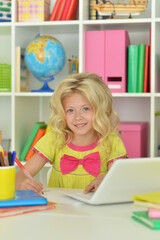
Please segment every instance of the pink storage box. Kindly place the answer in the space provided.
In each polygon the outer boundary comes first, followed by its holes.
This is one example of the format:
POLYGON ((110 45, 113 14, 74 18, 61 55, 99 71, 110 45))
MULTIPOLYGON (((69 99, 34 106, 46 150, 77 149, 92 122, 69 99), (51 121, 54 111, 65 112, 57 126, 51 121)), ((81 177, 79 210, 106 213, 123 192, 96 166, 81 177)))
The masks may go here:
POLYGON ((93 72, 99 75, 109 87, 112 93, 117 93, 126 92, 127 78, 127 50, 130 43, 128 32, 125 30, 108 30, 104 31, 86 31, 85 34, 85 72, 93 72))
POLYGON ((17 4, 18 22, 37 22, 48 21, 50 16, 50 0, 17 0, 17 4))
POLYGON ((134 158, 147 157, 148 155, 148 123, 146 122, 121 122, 119 126, 119 130, 121 134, 122 140, 126 148, 127 153, 129 158, 134 158))

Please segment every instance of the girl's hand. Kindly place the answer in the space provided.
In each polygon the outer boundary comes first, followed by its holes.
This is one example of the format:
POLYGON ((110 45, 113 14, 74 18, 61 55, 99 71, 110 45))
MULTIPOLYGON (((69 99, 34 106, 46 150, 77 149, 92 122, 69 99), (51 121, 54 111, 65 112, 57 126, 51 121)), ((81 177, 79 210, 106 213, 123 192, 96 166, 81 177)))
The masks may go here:
POLYGON ((41 193, 43 188, 43 187, 42 183, 39 182, 35 180, 32 180, 28 178, 26 178, 20 185, 19 190, 32 190, 38 193, 41 193))
POLYGON ((93 180, 86 188, 84 191, 85 194, 89 192, 95 192, 102 181, 105 176, 105 174, 102 174, 100 175, 93 180))

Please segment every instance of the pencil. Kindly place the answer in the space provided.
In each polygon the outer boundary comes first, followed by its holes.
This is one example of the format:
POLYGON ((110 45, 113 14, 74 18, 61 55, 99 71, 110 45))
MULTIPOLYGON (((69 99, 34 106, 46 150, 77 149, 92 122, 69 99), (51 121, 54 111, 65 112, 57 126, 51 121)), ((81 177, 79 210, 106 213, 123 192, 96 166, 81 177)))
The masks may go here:
POLYGON ((32 180, 33 180, 33 177, 31 175, 25 168, 17 158, 18 157, 15 157, 15 161, 17 164, 21 169, 26 176, 32 180))

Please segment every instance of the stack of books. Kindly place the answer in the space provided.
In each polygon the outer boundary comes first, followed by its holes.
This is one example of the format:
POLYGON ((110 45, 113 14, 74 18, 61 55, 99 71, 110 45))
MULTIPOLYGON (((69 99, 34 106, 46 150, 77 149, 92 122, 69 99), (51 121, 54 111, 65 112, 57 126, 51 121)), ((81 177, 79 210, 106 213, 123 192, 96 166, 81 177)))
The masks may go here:
POLYGON ((34 152, 32 149, 32 148, 45 133, 46 131, 47 126, 45 122, 36 122, 34 125, 34 126, 28 139, 20 155, 20 161, 25 161, 25 160, 27 161, 33 156, 34 152))
POLYGON ((53 8, 53 10, 50 16, 50 21, 55 21, 76 20, 78 17, 78 10, 79 0, 56 0, 55 4, 53 8))
POLYGON ((129 45, 128 48, 128 92, 131 93, 135 93, 150 92, 150 45, 142 44, 138 44, 140 45, 129 45))
POLYGON ((145 209, 145 211, 136 211, 132 212, 132 218, 140 223, 142 223, 152 229, 160 229, 160 192, 152 192, 150 193, 149 193, 138 195, 133 196, 132 198, 134 202, 134 205, 142 207, 146 208, 145 209))
POLYGON ((44 211, 54 209, 56 208, 56 204, 52 202, 48 202, 47 198, 31 190, 18 190, 16 191, 15 192, 15 196, 13 199, 7 200, 1 200, 0 203, 0 218, 2 218, 14 216, 41 211, 44 211))

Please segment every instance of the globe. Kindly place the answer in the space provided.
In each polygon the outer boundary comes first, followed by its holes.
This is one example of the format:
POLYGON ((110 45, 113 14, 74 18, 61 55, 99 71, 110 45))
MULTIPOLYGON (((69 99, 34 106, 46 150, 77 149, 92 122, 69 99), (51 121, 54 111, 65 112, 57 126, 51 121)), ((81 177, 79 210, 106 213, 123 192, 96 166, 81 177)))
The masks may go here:
POLYGON ((38 92, 49 92, 54 91, 48 86, 48 82, 54 80, 54 76, 60 72, 64 66, 65 64, 65 55, 66 57, 65 51, 61 43, 56 38, 49 36, 39 36, 35 38, 34 38, 30 44, 26 47, 24 57, 26 63, 29 69, 35 77, 38 80, 44 82, 44 84, 42 88, 38 90, 33 90, 31 91, 38 92))

